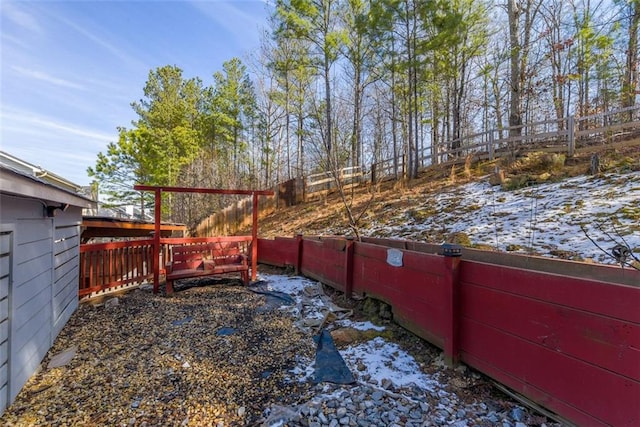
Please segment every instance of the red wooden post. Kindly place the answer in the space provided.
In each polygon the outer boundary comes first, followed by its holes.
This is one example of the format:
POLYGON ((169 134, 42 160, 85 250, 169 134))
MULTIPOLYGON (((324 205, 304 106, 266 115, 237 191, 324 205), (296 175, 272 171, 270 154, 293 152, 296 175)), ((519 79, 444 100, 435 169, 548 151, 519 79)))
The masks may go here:
POLYGON ((154 264, 154 286, 153 291, 155 295, 159 292, 159 280, 160 260, 160 256, 161 212, 161 189, 157 188, 156 187, 155 192, 154 226, 153 262, 154 264))
POLYGON ((461 249, 458 245, 444 244, 443 249, 445 272, 444 280, 445 284, 445 317, 444 352, 445 362, 450 366, 455 366, 459 359, 459 340, 460 314, 460 302, 459 279, 458 281, 461 249))
POLYGON ((251 269, 251 280, 255 281, 257 277, 257 270, 258 248, 257 234, 258 234, 258 193, 253 193, 252 232, 252 237, 251 250, 252 248, 251 260, 252 264, 251 269))
POLYGON ((352 297, 353 289, 353 273, 354 269, 353 265, 354 251, 354 241, 352 237, 348 237, 346 241, 345 252, 345 276, 344 280, 345 286, 345 296, 350 299, 352 297))
POLYGON ((296 275, 301 275, 302 263, 303 239, 303 235, 301 234, 296 234, 297 250, 295 267, 295 271, 296 275))

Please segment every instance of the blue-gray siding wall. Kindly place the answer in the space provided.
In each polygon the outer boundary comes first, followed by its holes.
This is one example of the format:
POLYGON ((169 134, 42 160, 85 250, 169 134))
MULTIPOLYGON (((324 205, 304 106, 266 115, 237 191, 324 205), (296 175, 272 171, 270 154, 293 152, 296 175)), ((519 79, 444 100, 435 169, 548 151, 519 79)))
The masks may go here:
MULTIPOLYGON (((7 403, 12 402, 28 379, 36 370, 62 328, 77 307, 79 248, 79 236, 81 220, 81 209, 72 207, 54 218, 44 218, 42 203, 38 201, 4 197, 0 202, 2 231, 12 233, 9 279, 9 334, 8 387, 7 403)), ((4 410, 5 406, 0 406, 0 411, 4 410)))
POLYGON ((6 407, 9 393, 8 377, 9 373, 8 369, 9 349, 9 290, 12 238, 12 231, 2 230, 0 233, 0 407, 0 411, 6 407))

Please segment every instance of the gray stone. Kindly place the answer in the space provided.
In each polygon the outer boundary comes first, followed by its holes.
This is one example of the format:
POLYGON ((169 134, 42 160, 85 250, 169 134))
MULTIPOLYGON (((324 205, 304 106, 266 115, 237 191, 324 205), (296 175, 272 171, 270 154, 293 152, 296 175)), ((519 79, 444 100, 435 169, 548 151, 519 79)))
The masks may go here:
POLYGON ((510 415, 513 420, 518 421, 523 421, 524 417, 525 417, 525 413, 523 409, 519 407, 516 407, 511 410, 510 415))
POLYGON ((111 308, 119 305, 119 298, 117 297, 113 297, 115 298, 111 298, 106 301, 105 300, 104 307, 107 308, 111 308))
POLYGON ((521 422, 517 422, 515 425, 515 427, 527 427, 527 425, 525 423, 521 422))
POLYGON ((347 409, 345 407, 341 407, 337 409, 336 414, 337 417, 340 418, 344 417, 347 413, 347 409))
POLYGON ((53 356, 47 365, 47 369, 51 369, 64 366, 68 364, 74 357, 78 350, 78 346, 72 346, 64 351, 53 356))
POLYGON ((338 420, 334 418, 334 419, 331 420, 329 424, 329 427, 337 427, 339 424, 338 420))
POLYGON ((325 414, 321 411, 319 411, 318 414, 318 418, 323 424, 327 424, 329 422, 325 414))
POLYGON ((384 395, 382 391, 376 390, 378 391, 373 392, 371 397, 372 397, 374 401, 378 401, 382 400, 382 399, 384 395))
POLYGON ((347 416, 340 418, 339 422, 341 426, 342 425, 349 425, 350 421, 350 418, 347 416))
POLYGON ((456 417, 459 419, 461 419, 465 417, 466 415, 466 411, 462 409, 459 409, 456 413, 456 417))
POLYGON ((310 422, 309 425, 309 427, 321 427, 321 423, 317 422, 310 422))
POLYGON ((413 419, 422 419, 422 415, 424 415, 417 409, 411 409, 409 413, 409 417, 413 419))

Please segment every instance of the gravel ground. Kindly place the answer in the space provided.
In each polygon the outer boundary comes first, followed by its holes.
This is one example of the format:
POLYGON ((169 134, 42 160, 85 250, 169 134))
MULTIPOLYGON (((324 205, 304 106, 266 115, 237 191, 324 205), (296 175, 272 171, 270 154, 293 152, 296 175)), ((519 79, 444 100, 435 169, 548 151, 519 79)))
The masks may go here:
MULTIPOLYGON (((30 426, 112 425, 125 426, 232 426, 253 425, 276 426, 413 426, 432 425, 524 427, 530 425, 557 425, 543 417, 532 413, 500 393, 482 376, 465 368, 447 369, 438 350, 388 321, 385 329, 353 336, 351 343, 335 340, 358 381, 353 385, 315 384, 311 381, 309 362, 314 360, 315 346, 308 328, 302 328, 291 310, 265 307, 265 297, 233 282, 202 279, 183 289, 170 298, 152 294, 148 286, 96 304, 82 304, 60 334, 36 373, 0 419, 1 425, 30 426), (365 345, 364 352, 389 351, 387 345, 397 346, 393 353, 395 359, 405 352, 418 371, 429 379, 427 383, 403 383, 397 379, 377 378, 357 355, 357 345, 365 345), (65 366, 52 368, 48 366, 54 356, 69 350, 76 354, 65 366)), ((350 302, 354 320, 364 320, 356 302, 350 302)), ((328 328, 346 330, 330 317, 326 321, 328 328)), ((333 300, 348 304, 336 294, 333 300)))

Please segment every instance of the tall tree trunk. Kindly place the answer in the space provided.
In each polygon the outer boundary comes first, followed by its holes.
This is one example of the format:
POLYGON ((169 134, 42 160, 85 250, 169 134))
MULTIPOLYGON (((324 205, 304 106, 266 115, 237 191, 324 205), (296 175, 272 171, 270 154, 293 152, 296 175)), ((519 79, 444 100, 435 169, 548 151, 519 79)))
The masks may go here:
POLYGON ((286 152, 287 178, 288 180, 292 178, 292 173, 290 149, 290 98, 290 88, 289 84, 288 71, 285 80, 285 130, 286 152))
POLYGON ((412 40, 413 34, 411 30, 411 20, 409 15, 410 11, 410 0, 405 0, 406 9, 405 26, 406 33, 407 69, 407 82, 408 86, 405 98, 405 104, 407 109, 406 114, 407 123, 405 124, 407 133, 406 148, 406 160, 405 165, 406 177, 410 179, 413 177, 412 171, 413 161, 413 97, 413 75, 414 67, 413 62, 414 60, 412 50, 412 40))
POLYGON ((391 81, 391 112, 393 156, 394 174, 395 179, 399 180, 399 161, 398 138, 397 108, 396 95, 396 73, 395 50, 395 40, 392 36, 391 44, 392 42, 392 52, 391 75, 390 77, 391 81))
POLYGON ((622 107, 631 107, 635 105, 636 93, 638 86, 638 34, 640 19, 640 0, 630 0, 629 13, 630 19, 628 32, 629 36, 627 47, 625 71, 622 88, 622 107))
POLYGON ((331 89, 330 78, 330 61, 329 54, 325 51, 324 60, 324 64, 325 96, 325 100, 326 104, 325 108, 326 114, 326 139, 325 141, 327 153, 328 166, 328 170, 332 170, 338 166, 333 160, 332 151, 332 135, 333 131, 332 120, 331 89))
POLYGON ((521 106, 522 102, 520 76, 522 71, 520 68, 521 61, 520 61, 522 47, 519 40, 520 23, 519 19, 520 13, 519 6, 516 0, 507 0, 507 7, 509 26, 510 52, 510 114, 509 116, 510 136, 518 136, 521 134, 522 116, 521 106))
POLYGON ((358 63, 354 68, 355 73, 354 90, 354 113, 353 118, 352 139, 351 154, 352 160, 351 164, 354 168, 360 165, 361 134, 361 112, 362 94, 360 68, 361 68, 358 63))
POLYGON ((413 70, 413 88, 414 132, 414 157, 411 178, 415 180, 418 176, 418 172, 420 159, 419 150, 420 135, 419 131, 420 117, 419 99, 418 78, 418 71, 417 40, 417 18, 416 3, 414 0, 413 5, 412 30, 412 42, 413 62, 412 66, 413 70))

